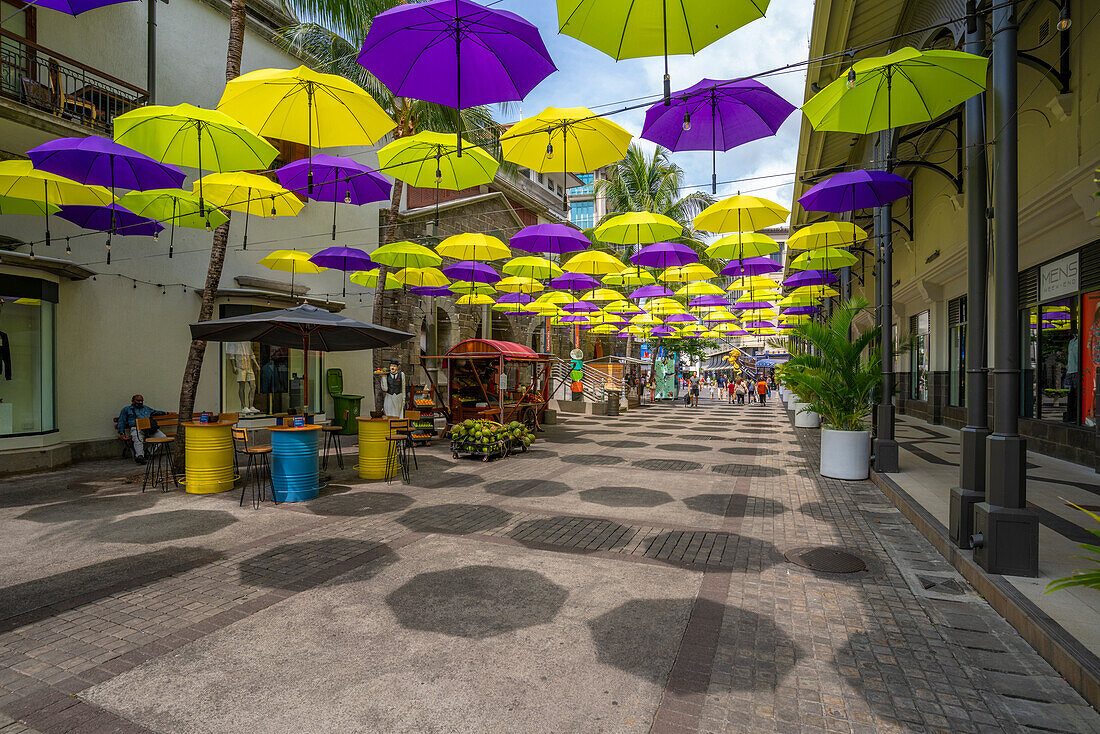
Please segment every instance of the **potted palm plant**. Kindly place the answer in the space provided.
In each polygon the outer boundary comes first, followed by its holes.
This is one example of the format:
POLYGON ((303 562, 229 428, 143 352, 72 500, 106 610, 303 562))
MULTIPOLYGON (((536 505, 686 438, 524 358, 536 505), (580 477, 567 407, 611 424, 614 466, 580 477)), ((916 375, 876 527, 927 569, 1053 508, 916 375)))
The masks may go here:
POLYGON ((841 304, 824 323, 808 322, 789 331, 791 359, 777 369, 779 379, 799 401, 799 410, 819 414, 822 427, 819 471, 823 476, 848 480, 866 479, 869 475, 870 451, 870 432, 866 423, 873 391, 881 381, 881 362, 878 327, 870 327, 850 336, 854 317, 869 304, 860 296, 841 304))

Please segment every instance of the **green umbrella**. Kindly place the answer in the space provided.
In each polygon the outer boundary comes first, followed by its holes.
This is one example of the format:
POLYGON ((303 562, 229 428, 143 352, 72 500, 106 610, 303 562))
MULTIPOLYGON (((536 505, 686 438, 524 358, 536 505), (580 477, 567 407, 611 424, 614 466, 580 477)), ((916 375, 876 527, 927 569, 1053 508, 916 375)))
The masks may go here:
POLYGON ((125 194, 119 201, 120 205, 141 216, 164 223, 171 223, 170 245, 168 256, 172 259, 174 246, 174 230, 177 225, 197 229, 218 227, 229 218, 220 209, 208 208, 204 215, 200 208, 198 196, 192 192, 179 189, 154 189, 145 191, 135 191, 125 194))
POLYGON ((60 210, 59 206, 44 201, 5 196, 0 196, 0 215, 29 215, 44 216, 55 213, 60 210))
POLYGON ((422 245, 407 241, 400 241, 380 246, 369 254, 373 262, 398 269, 413 268, 433 268, 442 264, 442 258, 435 252, 422 245))
POLYGON ((840 248, 830 247, 806 252, 793 259, 790 269, 797 270, 832 270, 852 265, 857 262, 856 256, 840 248))
POLYGON ((665 104, 669 105, 671 97, 667 58, 669 54, 693 54, 735 30, 764 16, 771 0, 606 0, 557 0, 559 32, 573 37, 607 54, 617 60, 663 55, 665 60, 664 89, 665 104))
POLYGON ((988 58, 952 50, 921 51, 907 47, 885 56, 856 61, 846 74, 833 81, 803 105, 802 110, 815 130, 867 134, 892 128, 932 120, 985 89, 988 58))

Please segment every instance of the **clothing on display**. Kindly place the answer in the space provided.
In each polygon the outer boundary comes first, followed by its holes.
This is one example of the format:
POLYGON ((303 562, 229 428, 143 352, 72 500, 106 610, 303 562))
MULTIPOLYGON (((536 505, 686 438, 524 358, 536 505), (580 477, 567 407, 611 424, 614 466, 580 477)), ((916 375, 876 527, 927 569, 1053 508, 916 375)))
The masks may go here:
POLYGON ((8 335, 4 332, 0 332, 0 372, 6 380, 12 380, 12 360, 9 340, 8 335))
POLYGON ((260 379, 260 392, 265 394, 284 393, 288 391, 288 384, 289 380, 288 367, 285 361, 276 363, 273 356, 266 361, 261 368, 260 379))

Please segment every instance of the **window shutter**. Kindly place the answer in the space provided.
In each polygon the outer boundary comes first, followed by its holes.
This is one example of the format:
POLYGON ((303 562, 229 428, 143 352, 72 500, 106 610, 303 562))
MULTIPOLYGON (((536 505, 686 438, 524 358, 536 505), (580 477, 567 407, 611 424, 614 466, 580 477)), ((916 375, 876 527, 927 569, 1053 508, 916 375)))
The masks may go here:
POLYGON ((1032 305, 1036 303, 1038 299, 1038 277, 1039 271, 1038 267, 1033 267, 1020 273, 1018 277, 1018 298, 1020 307, 1024 307, 1032 305))
POLYGON ((948 306, 948 324, 950 328, 966 322, 966 312, 967 298, 965 295, 956 298, 949 301, 948 306))
POLYGON ((1082 290, 1093 290, 1100 287, 1100 240, 1082 248, 1080 256, 1080 286, 1082 290))

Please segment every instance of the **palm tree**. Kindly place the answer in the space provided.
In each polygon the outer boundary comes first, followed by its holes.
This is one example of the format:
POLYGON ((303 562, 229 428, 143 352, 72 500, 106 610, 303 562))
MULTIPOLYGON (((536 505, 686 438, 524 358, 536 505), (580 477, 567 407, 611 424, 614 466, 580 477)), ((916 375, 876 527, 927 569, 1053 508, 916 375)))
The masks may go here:
MULTIPOLYGON (((214 231, 210 256, 198 321, 206 321, 212 318, 216 294, 220 284, 230 227, 227 211, 227 220, 214 231)), ((181 424, 191 419, 207 343, 201 340, 192 340, 182 381, 178 412, 181 424)), ((245 0, 231 0, 230 7, 226 70, 226 82, 231 81, 240 75, 246 20, 245 0)), ((180 461, 183 457, 183 440, 177 443, 180 461)))

